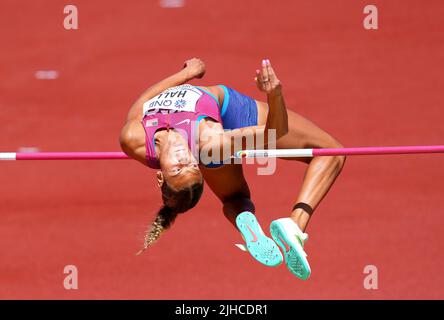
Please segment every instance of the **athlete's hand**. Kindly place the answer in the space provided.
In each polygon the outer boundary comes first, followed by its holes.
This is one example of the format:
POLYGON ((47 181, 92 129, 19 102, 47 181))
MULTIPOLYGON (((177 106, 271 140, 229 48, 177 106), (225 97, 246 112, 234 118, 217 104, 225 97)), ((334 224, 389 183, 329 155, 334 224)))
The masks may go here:
POLYGON ((206 70, 205 63, 201 60, 197 58, 193 58, 184 62, 184 70, 187 74, 187 78, 190 80, 196 78, 202 78, 204 75, 206 70))
POLYGON ((262 64, 261 69, 256 70, 256 76, 255 78, 256 84, 259 90, 266 93, 268 95, 275 95, 281 93, 281 84, 274 71, 269 60, 268 59, 262 60, 262 64))

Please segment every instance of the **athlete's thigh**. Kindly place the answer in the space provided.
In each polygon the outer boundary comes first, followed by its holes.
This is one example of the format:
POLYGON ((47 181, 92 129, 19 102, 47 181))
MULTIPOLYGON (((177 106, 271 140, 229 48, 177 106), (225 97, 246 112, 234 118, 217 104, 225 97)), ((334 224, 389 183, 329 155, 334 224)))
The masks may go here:
POLYGON ((248 185, 243 174, 242 165, 240 164, 231 164, 216 168, 208 168, 200 167, 205 180, 209 187, 222 202, 226 201, 234 197, 250 197, 250 193, 248 185))
POLYGON ((289 130, 288 133, 277 141, 277 147, 282 149, 285 148, 310 148, 333 147, 339 144, 332 136, 317 126, 316 124, 293 111, 287 110, 289 130))
MULTIPOLYGON (((316 148, 334 148, 340 146, 339 142, 335 140, 332 136, 317 126, 316 124, 293 111, 287 109, 289 130, 286 135, 277 140, 276 147, 280 149, 316 148)), ((311 158, 285 158, 289 160, 296 160, 304 162, 310 162, 311 158)))
MULTIPOLYGON (((286 135, 277 140, 275 148, 282 149, 314 148, 338 147, 339 143, 329 134, 317 126, 316 124, 293 111, 287 109, 289 130, 286 135)), ((258 115, 259 125, 265 125, 268 112, 268 107, 266 103, 257 101, 258 109, 258 115)), ((311 158, 284 158, 290 160, 297 160, 305 162, 309 162, 311 158)))

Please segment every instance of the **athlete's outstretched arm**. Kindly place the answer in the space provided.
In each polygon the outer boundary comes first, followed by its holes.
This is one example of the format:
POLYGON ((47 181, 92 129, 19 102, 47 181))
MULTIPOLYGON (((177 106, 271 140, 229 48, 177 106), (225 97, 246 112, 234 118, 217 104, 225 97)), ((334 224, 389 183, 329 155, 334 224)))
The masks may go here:
POLYGON ((183 69, 176 73, 164 79, 145 90, 142 94, 131 107, 128 114, 127 121, 136 120, 140 120, 143 115, 143 103, 150 99, 159 94, 163 91, 171 87, 180 85, 185 83, 195 78, 202 78, 205 73, 205 65, 203 61, 197 58, 193 58, 186 61, 183 69))
POLYGON ((280 80, 277 77, 273 69, 269 60, 264 60, 262 63, 262 71, 256 70, 256 84, 259 90, 266 93, 269 110, 267 117, 264 134, 267 134, 269 129, 273 129, 276 130, 276 140, 288 133, 288 117, 285 103, 282 92, 282 88, 280 80))
POLYGON ((258 89, 267 94, 267 101, 269 109, 265 125, 245 127, 227 131, 212 137, 208 137, 204 143, 202 148, 206 149, 205 153, 211 156, 213 150, 217 150, 221 154, 225 154, 229 149, 231 155, 238 151, 245 149, 265 148, 271 143, 276 141, 288 133, 288 118, 287 111, 282 91, 282 86, 273 69, 269 60, 263 60, 261 70, 256 70, 256 75, 255 79, 258 89), (275 135, 269 135, 270 131, 274 131, 275 135), (258 146, 258 141, 262 141, 264 143, 258 146), (268 141, 270 136, 272 141, 268 141))
POLYGON ((146 90, 142 94, 132 106, 129 111, 126 122, 120 132, 119 141, 123 152, 145 165, 145 156, 143 150, 145 143, 145 135, 143 127, 141 125, 141 120, 143 116, 143 103, 155 96, 159 94, 166 89, 175 86, 183 84, 195 78, 201 78, 205 73, 205 64, 200 59, 193 58, 185 62, 184 68, 180 71, 157 83, 146 90))

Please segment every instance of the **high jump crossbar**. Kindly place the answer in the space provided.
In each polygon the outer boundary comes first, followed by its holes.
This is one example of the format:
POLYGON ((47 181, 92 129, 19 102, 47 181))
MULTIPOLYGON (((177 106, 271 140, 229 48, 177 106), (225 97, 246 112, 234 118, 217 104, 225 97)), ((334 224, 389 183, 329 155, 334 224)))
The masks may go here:
POLYGON ((389 155, 412 154, 439 153, 444 153, 444 145, 432 145, 430 146, 404 146, 382 147, 365 147, 343 148, 326 148, 304 149, 280 149, 258 150, 248 150, 238 151, 235 155, 236 158, 255 158, 280 157, 285 158, 302 157, 335 156, 371 155, 389 155))
MULTIPOLYGON (((342 156, 365 155, 389 155, 412 154, 444 153, 444 145, 432 145, 428 146, 403 146, 381 147, 365 147, 343 148, 325 148, 303 149, 279 149, 257 150, 244 150, 236 152, 233 158, 262 158, 281 157, 283 158, 329 156, 342 156)), ((121 152, 16 152, 0 152, 0 160, 108 160, 131 159, 125 153, 121 152)))

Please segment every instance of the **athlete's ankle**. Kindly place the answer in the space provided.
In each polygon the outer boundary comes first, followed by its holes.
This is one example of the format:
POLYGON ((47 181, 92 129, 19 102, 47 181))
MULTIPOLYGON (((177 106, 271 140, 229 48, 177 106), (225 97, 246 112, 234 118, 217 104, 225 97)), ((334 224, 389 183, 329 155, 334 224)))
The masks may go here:
POLYGON ((309 219, 309 215, 307 219, 307 217, 306 214, 302 213, 303 214, 299 213, 292 212, 290 216, 291 220, 297 225, 302 232, 305 232, 305 230, 307 226, 309 219))

